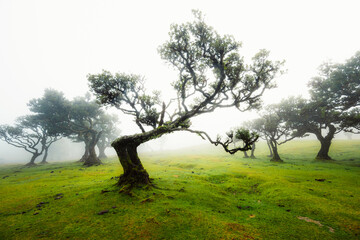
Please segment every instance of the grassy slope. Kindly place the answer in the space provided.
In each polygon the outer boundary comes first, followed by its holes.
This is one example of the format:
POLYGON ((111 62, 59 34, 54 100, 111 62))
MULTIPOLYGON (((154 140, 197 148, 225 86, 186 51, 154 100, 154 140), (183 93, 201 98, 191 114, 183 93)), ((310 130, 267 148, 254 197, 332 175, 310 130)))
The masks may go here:
POLYGON ((0 170, 0 239, 358 239, 360 235, 360 177, 360 141, 334 141, 330 154, 336 161, 328 163, 312 161, 319 147, 316 141, 294 141, 281 146, 280 153, 284 160, 284 164, 271 164, 266 156, 267 152, 265 144, 260 144, 256 150, 257 159, 243 159, 241 153, 231 156, 213 148, 190 149, 180 152, 169 152, 165 154, 149 153, 141 157, 157 188, 149 190, 134 190, 134 196, 119 194, 114 177, 122 173, 117 159, 109 159, 103 166, 85 168, 78 163, 63 163, 51 164, 34 168, 23 168, 19 166, 3 166, 0 170), (96 214, 103 210, 110 210, 102 215, 96 214), (62 194, 63 198, 55 199, 57 194, 62 194), (307 217, 308 222, 297 217, 307 217), (314 179, 326 179, 322 183, 314 179), (36 207, 40 202, 44 202, 40 207, 36 207), (111 192, 101 193, 103 189, 111 192))

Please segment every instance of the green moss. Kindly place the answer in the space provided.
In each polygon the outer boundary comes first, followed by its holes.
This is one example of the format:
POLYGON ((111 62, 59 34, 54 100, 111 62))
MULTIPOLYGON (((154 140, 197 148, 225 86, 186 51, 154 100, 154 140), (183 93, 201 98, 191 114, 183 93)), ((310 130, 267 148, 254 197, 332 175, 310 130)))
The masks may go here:
POLYGON ((20 166, 1 166, 0 171, 0 239, 358 239, 360 232, 360 207, 357 200, 360 196, 359 185, 360 141, 334 141, 330 154, 336 161, 326 162, 314 161, 319 146, 316 141, 293 141, 279 147, 279 153, 286 162, 279 164, 269 162, 267 144, 258 143, 256 151, 257 160, 243 159, 241 153, 233 156, 223 153, 220 148, 207 147, 203 148, 191 148, 186 151, 144 154, 139 154, 156 187, 147 189, 137 188, 119 193, 120 188, 116 186, 117 178, 122 172, 120 163, 115 158, 104 160, 104 164, 96 167, 86 168, 79 163, 53 163, 33 168, 24 168, 20 166), (305 217, 320 222, 323 226, 302 220, 297 217, 305 217), (63 198, 55 199, 60 192, 63 198), (101 215, 97 214, 105 210, 109 211, 101 215), (326 179, 321 182, 314 179, 326 179))

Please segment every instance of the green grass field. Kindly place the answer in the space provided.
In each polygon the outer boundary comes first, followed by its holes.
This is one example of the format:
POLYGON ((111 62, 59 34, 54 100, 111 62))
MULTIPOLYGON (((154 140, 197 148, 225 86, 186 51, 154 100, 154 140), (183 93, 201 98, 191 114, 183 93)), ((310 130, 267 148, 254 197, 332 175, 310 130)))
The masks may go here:
POLYGON ((258 144, 255 154, 258 159, 244 159, 242 152, 232 156, 222 152, 220 148, 202 147, 162 153, 147 153, 140 156, 156 187, 152 189, 134 189, 131 196, 121 192, 114 185, 122 170, 117 158, 104 160, 105 164, 97 167, 84 167, 79 163, 70 162, 56 163, 30 168, 25 168, 19 165, 0 166, 0 239, 180 239, 356 239, 360 239, 360 141, 344 141, 338 140, 333 142, 330 154, 336 161, 320 162, 313 160, 319 147, 317 141, 292 141, 280 147, 279 152, 285 163, 279 164, 269 162, 267 146, 263 143, 258 144))

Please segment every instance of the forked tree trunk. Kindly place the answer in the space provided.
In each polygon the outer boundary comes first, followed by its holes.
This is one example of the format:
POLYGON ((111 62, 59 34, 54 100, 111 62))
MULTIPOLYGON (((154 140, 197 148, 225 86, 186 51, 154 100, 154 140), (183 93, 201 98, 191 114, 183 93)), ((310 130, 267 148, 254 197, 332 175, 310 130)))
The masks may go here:
POLYGON ((45 164, 49 163, 46 161, 48 156, 48 152, 49 146, 47 147, 45 147, 44 151, 44 155, 42 161, 41 160, 40 164, 45 164))
POLYGON ((272 149, 273 155, 270 161, 275 162, 283 162, 283 161, 280 157, 278 153, 277 145, 276 141, 271 141, 270 139, 270 145, 272 149))
POLYGON ((255 149, 256 147, 254 142, 252 145, 251 154, 250 158, 255 159, 256 158, 254 154, 255 149))
POLYGON ((95 149, 95 145, 96 147, 97 142, 99 139, 101 132, 99 133, 91 133, 91 138, 88 145, 88 154, 89 154, 87 158, 85 159, 84 164, 86 166, 91 166, 98 165, 102 164, 101 160, 98 158, 95 149))
POLYGON ((314 135, 316 135, 321 144, 321 147, 316 157, 316 160, 332 160, 332 159, 329 155, 329 151, 331 144, 331 142, 334 137, 336 130, 336 129, 334 126, 330 125, 328 134, 324 137, 321 135, 321 131, 314 135))
POLYGON ((321 147, 316 157, 317 160, 329 160, 333 159, 328 155, 331 144, 331 140, 323 139, 325 140, 320 141, 321 145, 321 147))

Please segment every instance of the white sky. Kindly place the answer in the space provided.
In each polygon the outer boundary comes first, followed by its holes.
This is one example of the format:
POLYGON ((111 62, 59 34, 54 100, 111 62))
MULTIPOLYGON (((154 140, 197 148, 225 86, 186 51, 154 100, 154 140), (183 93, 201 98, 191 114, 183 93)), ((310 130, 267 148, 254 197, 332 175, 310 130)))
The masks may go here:
MULTIPOLYGON (((52 88, 62 91, 70 99, 76 96, 83 95, 88 89, 86 77, 87 73, 97 73, 104 69, 114 72, 123 72, 140 74, 146 77, 149 88, 162 90, 165 97, 171 93, 170 84, 178 75, 160 59, 157 48, 168 39, 170 23, 182 23, 192 19, 191 9, 199 9, 205 14, 207 23, 212 26, 221 34, 230 34, 243 43, 241 52, 248 60, 261 48, 269 49, 274 60, 286 60, 285 67, 289 72, 277 80, 279 87, 266 93, 264 99, 266 103, 276 102, 289 95, 307 94, 306 82, 317 73, 317 68, 322 62, 331 59, 335 62, 344 61, 360 49, 359 14, 360 0, 343 0, 335 1, 327 0, 275 1, 271 0, 205 1, 194 0, 172 1, 166 0, 148 1, 64 0, 58 1, 40 0, 0 0, 0 124, 13 122, 16 117, 28 113, 26 104, 30 99, 42 96, 44 88, 52 88)), ((237 113, 233 109, 203 116, 193 121, 195 128, 209 131, 213 134, 224 131, 246 119, 249 115, 237 113)), ((128 126, 129 120, 122 119, 125 134, 138 129, 128 126)))

